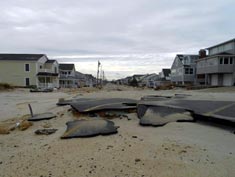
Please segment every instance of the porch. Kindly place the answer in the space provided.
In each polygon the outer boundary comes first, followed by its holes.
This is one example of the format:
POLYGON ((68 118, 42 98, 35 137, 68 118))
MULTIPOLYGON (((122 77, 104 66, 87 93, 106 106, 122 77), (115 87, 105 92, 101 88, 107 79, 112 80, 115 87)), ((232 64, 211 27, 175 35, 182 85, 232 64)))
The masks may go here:
POLYGON ((58 88, 59 86, 59 82, 58 77, 52 76, 38 76, 37 79, 37 87, 40 88, 58 88))
POLYGON ((77 81, 76 83, 74 78, 74 80, 61 80, 60 78, 59 84, 61 88, 77 88, 78 86, 77 81))

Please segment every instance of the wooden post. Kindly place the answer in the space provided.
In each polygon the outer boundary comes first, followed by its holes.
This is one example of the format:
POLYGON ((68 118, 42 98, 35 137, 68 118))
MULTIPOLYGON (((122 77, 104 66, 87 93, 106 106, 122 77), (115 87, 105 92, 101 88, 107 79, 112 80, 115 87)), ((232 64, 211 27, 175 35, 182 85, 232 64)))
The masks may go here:
POLYGON ((33 117, 33 113, 32 108, 30 104, 28 104, 29 109, 30 111, 31 117, 33 117))

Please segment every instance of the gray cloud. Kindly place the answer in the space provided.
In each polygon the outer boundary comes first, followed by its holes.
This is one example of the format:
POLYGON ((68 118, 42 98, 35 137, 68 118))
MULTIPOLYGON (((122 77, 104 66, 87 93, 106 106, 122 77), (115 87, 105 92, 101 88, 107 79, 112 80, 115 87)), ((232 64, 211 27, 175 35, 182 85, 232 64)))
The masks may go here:
MULTIPOLYGON (((199 0, 195 1, 191 0, 180 0, 176 1, 162 0, 121 0, 117 1, 103 0, 55 0, 51 1, 45 0, 9 0, 0 2, 1 9, 0 24, 0 46, 1 52, 20 53, 45 53, 54 58, 58 57, 62 61, 78 62, 82 65, 89 67, 86 62, 95 62, 101 58, 104 64, 112 62, 126 69, 118 71, 109 71, 110 78, 115 77, 134 72, 138 73, 142 65, 146 73, 153 70, 152 64, 157 65, 155 72, 159 72, 162 67, 170 67, 175 53, 197 53, 199 49, 233 38, 235 25, 232 21, 234 14, 234 0, 228 0, 224 1, 218 0, 199 0)), ((87 72, 93 72, 93 68, 86 68, 87 72)), ((114 67, 112 64, 108 67, 114 67)))

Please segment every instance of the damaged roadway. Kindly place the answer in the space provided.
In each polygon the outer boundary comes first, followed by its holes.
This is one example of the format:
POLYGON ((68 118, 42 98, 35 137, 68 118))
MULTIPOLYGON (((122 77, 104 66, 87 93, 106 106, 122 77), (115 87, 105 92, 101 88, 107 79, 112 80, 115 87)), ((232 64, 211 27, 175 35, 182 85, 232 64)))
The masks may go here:
MULTIPOLYGON (((177 94, 173 96, 162 96, 154 95, 146 96, 142 97, 140 101, 129 99, 120 98, 104 99, 101 98, 97 99, 91 99, 81 98, 83 99, 70 100, 69 103, 74 110, 80 113, 94 113, 94 115, 101 111, 105 112, 104 117, 108 118, 106 112, 109 111, 119 110, 119 111, 136 109, 137 115, 139 119, 139 124, 143 126, 162 126, 168 123, 173 122, 191 122, 195 121, 196 115, 207 117, 214 119, 221 119, 234 122, 235 119, 233 114, 234 106, 235 106, 234 102, 201 100, 191 100, 190 95, 184 94, 177 94)), ((65 133, 61 138, 86 137, 107 134, 113 134, 113 132, 117 133, 115 126, 113 122, 95 118, 89 120, 78 120, 67 123, 67 129, 65 133), (102 126, 98 126, 102 124, 99 122, 103 122, 102 126)), ((99 117, 99 113, 95 117, 99 117)))
MULTIPOLYGON (((79 93, 72 93, 66 94, 61 91, 53 92, 49 94, 35 93, 29 95, 28 91, 17 90, 10 93, 0 93, 0 100, 2 104, 1 109, 1 120, 28 114, 27 103, 31 103, 34 109, 35 113, 51 112, 58 116, 57 118, 35 122, 27 130, 23 131, 16 129, 8 135, 0 135, 1 141, 0 145, 1 149, 0 171, 2 176, 62 176, 66 177, 79 175, 82 176, 131 176, 135 177, 140 176, 156 176, 160 177, 169 176, 176 176, 185 177, 192 176, 209 177, 213 176, 220 177, 228 176, 233 177, 235 173, 234 164, 235 160, 234 156, 235 150, 234 128, 227 126, 217 126, 213 123, 206 123, 202 122, 194 123, 168 123, 163 127, 154 128, 139 126, 139 120, 135 113, 127 114, 130 120, 116 118, 111 120, 117 126, 119 126, 118 133, 108 136, 97 136, 93 138, 83 138, 64 140, 59 139, 66 130, 66 122, 83 119, 83 117, 75 117, 70 110, 70 106, 60 107, 55 105, 59 97, 63 97, 67 99, 74 98, 79 93), (39 129, 43 129, 45 124, 50 124, 52 129, 58 129, 54 134, 48 135, 36 135, 34 132, 39 129)), ((175 93, 193 94, 194 100, 199 98, 207 99, 213 101, 233 101, 235 97, 235 90, 233 93, 226 91, 222 93, 207 92, 203 90, 199 91, 173 90, 168 91, 140 90, 134 90, 131 88, 127 91, 102 91, 90 93, 84 93, 84 97, 95 99, 100 98, 105 98, 121 97, 139 100, 143 95, 162 95, 171 96, 175 93)), ((92 119, 95 117, 84 117, 84 119, 92 119)), ((187 99, 193 100, 189 95, 187 99)))
POLYGON ((138 104, 137 112, 140 119, 143 115, 143 112, 147 110, 148 109, 153 109, 153 107, 156 111, 158 110, 161 112, 162 107, 165 107, 167 109, 175 110, 176 113, 182 110, 184 110, 190 112, 193 117, 196 118, 204 119, 208 119, 208 118, 213 121, 221 120, 226 121, 233 123, 235 122, 235 116, 234 112, 235 108, 235 102, 231 101, 220 101, 202 100, 198 100, 194 98, 190 98, 190 95, 186 96, 187 95, 180 97, 182 96, 177 95, 177 96, 172 97, 168 97, 160 96, 162 97, 147 96, 143 97, 139 103, 138 104))

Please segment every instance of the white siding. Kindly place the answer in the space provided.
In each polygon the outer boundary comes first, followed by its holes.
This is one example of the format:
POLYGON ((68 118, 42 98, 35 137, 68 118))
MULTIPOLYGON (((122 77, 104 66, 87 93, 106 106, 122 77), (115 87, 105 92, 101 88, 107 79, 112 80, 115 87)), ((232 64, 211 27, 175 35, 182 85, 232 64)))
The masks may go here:
POLYGON ((232 86, 233 85, 232 81, 233 79, 232 74, 224 74, 223 77, 223 86, 232 86))
POLYGON ((212 74, 211 77, 211 85, 213 86, 217 86, 218 84, 218 75, 216 74, 212 74))

